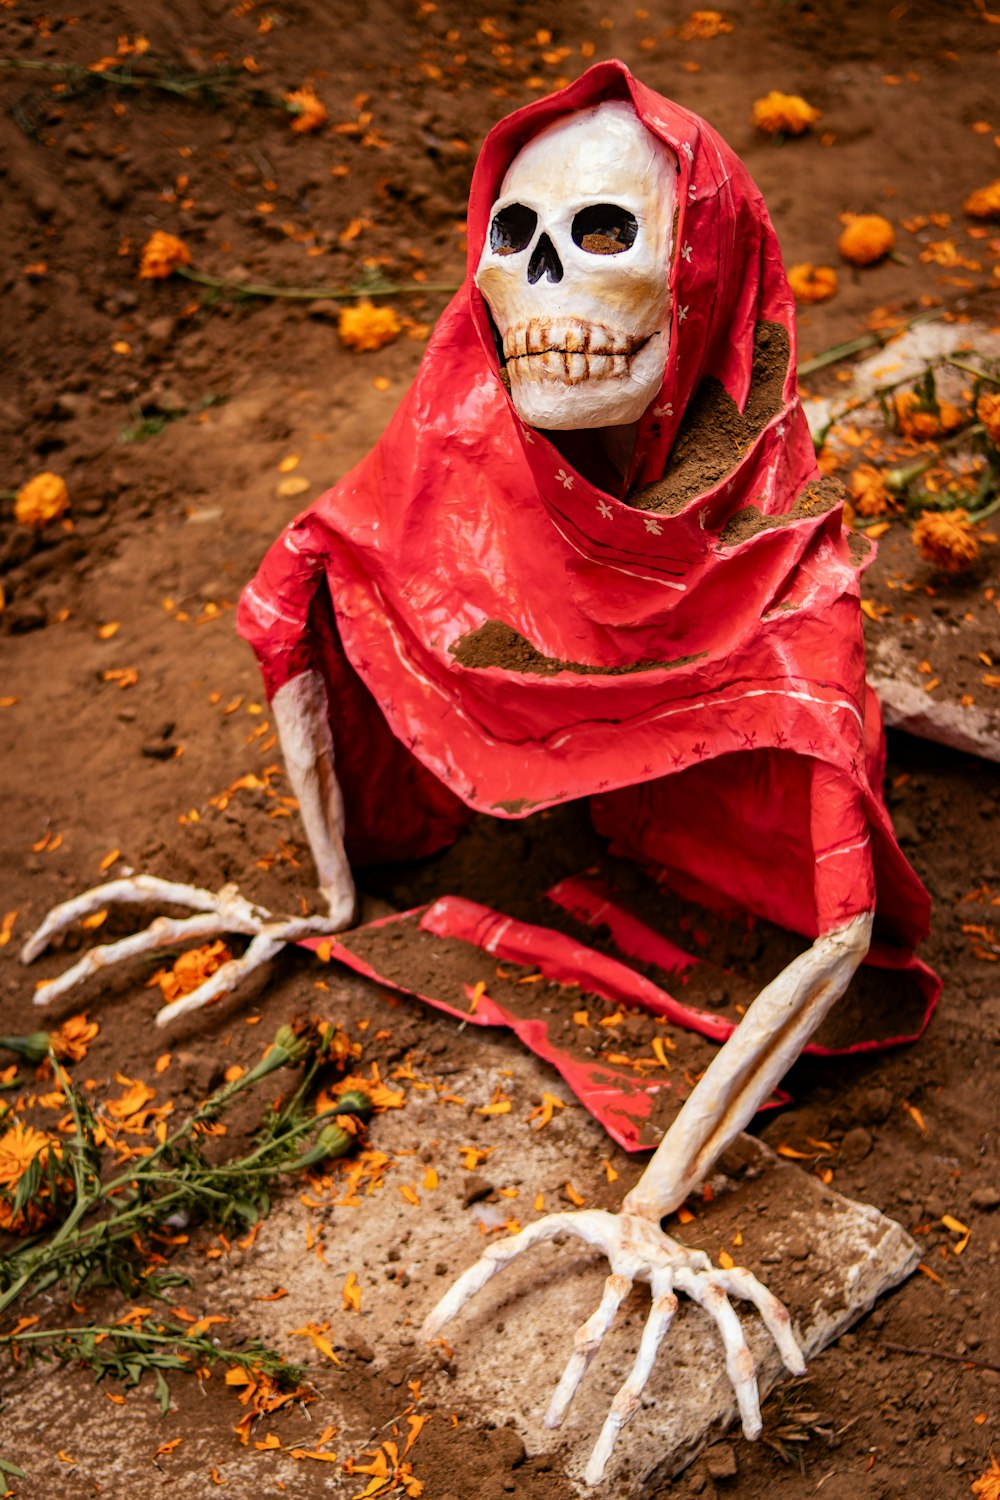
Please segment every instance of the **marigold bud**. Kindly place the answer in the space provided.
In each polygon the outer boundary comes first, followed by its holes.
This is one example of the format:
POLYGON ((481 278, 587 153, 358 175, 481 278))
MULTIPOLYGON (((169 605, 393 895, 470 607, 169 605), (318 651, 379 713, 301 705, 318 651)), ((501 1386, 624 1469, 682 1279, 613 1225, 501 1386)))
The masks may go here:
POLYGON ((969 567, 979 557, 979 540, 968 518, 968 513, 963 507, 944 512, 924 511, 913 529, 913 542, 922 557, 933 564, 942 572, 957 574, 969 567))
POLYGON ((284 97, 294 116, 290 128, 297 133, 308 133, 318 130, 329 119, 326 108, 310 86, 306 85, 299 89, 286 93, 284 97))
POLYGON ((788 268, 788 280, 797 303, 808 305, 827 301, 835 295, 838 289, 837 273, 833 268, 825 266, 815 266, 810 263, 800 263, 788 268))
POLYGON ((838 241, 838 252, 845 261, 856 266, 868 266, 882 259, 895 248, 895 231, 887 219, 877 214, 847 214, 842 216, 845 227, 838 241))
POLYGON ((982 423, 990 442, 1000 449, 1000 392, 980 394, 976 407, 977 416, 982 423))
POLYGON ((363 300, 352 306, 346 307, 341 311, 338 324, 339 336, 346 347, 359 352, 365 352, 378 350, 395 339, 401 331, 401 324, 397 314, 391 307, 374 305, 368 300, 363 300))
POLYGON ((179 266, 191 264, 191 253, 184 241, 166 231, 155 231, 150 237, 142 251, 139 274, 140 279, 167 279, 179 266))
POLYGON ((983 219, 1000 218, 1000 177, 991 183, 973 192, 965 201, 963 205, 964 212, 971 217, 983 219))
POLYGON ((778 91, 772 91, 754 102, 752 113, 752 122, 757 129, 768 135, 781 134, 797 136, 807 131, 820 116, 820 112, 799 96, 785 94, 778 91))
POLYGON ((15 519, 20 525, 38 527, 63 515, 69 507, 69 493, 65 481, 55 473, 44 471, 30 480, 18 491, 15 502, 15 519))

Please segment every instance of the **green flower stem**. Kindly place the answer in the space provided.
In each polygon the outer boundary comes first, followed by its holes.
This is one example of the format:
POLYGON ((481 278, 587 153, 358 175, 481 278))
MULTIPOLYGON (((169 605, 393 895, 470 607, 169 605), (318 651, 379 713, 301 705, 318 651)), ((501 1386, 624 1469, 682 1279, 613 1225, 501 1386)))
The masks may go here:
POLYGON ((975 368, 951 356, 943 356, 944 362, 978 379, 984 380, 990 383, 1000 385, 1000 375, 994 375, 985 370, 975 368))
POLYGON ((0 1048, 14 1053, 33 1065, 38 1065, 49 1055, 50 1035, 47 1031, 39 1031, 29 1035, 21 1036, 0 1036, 0 1048))
POLYGON ((225 1359, 245 1366, 253 1363, 253 1356, 244 1351, 223 1349, 199 1335, 192 1336, 183 1325, 173 1325, 166 1322, 158 1325, 163 1331, 151 1331, 140 1325, 119 1324, 105 1325, 87 1325, 49 1329, 28 1329, 15 1335, 7 1334, 0 1335, 0 1345, 22 1344, 52 1342, 62 1338, 109 1337, 126 1341, 160 1344, 175 1344, 179 1342, 212 1359, 225 1359))
POLYGON ((347 289, 339 289, 326 286, 307 287, 260 283, 242 282, 193 269, 188 266, 176 266, 174 273, 191 282, 218 290, 230 291, 242 296, 314 301, 319 300, 349 301, 372 296, 385 297, 424 293, 451 292, 458 290, 459 283, 425 283, 401 284, 374 281, 347 289))
POLYGON ((289 1387, 307 1380, 309 1372, 255 1338, 242 1348, 228 1348, 170 1321, 158 1321, 153 1329, 148 1324, 88 1325, 50 1329, 27 1329, 18 1334, 0 1335, 0 1349, 24 1346, 45 1356, 48 1345, 58 1359, 81 1360, 91 1367, 97 1379, 109 1375, 134 1386, 145 1371, 155 1371, 162 1412, 167 1409, 170 1394, 162 1375, 163 1370, 196 1368, 195 1361, 211 1365, 219 1361, 255 1374, 261 1372, 289 1387))
POLYGON ((892 493, 899 494, 903 493, 913 481, 939 462, 942 452, 972 438, 982 435, 985 429, 982 423, 975 422, 939 442, 934 452, 912 465, 888 471, 884 476, 885 485, 892 493))
POLYGON ((268 106, 293 114, 299 112, 283 96, 260 88, 240 88, 236 86, 240 71, 229 68, 202 75, 192 74, 170 76, 166 73, 137 73, 117 68, 98 70, 83 64, 13 58, 0 58, 0 70, 10 70, 47 72, 67 78, 77 83, 96 83, 114 87, 157 90, 186 99, 196 98, 200 94, 223 94, 230 100, 268 106))
POLYGON ((900 334, 912 328, 941 318, 946 310, 942 308, 923 311, 911 319, 886 331, 873 331, 830 349, 799 365, 797 373, 800 379, 861 352, 877 347, 883 347, 900 334))
MULTIPOLYGON (((76 1128, 65 1157, 74 1177, 74 1201, 64 1221, 48 1239, 37 1236, 5 1259, 15 1278, 0 1298, 0 1315, 31 1287, 31 1297, 76 1266, 83 1281, 102 1251, 127 1240, 139 1230, 161 1225, 171 1212, 199 1206, 224 1209, 238 1197, 241 1181, 252 1194, 251 1183, 259 1182, 263 1191, 267 1180, 298 1172, 328 1156, 342 1154, 351 1146, 351 1133, 336 1125, 337 1115, 352 1114, 364 1117, 371 1112, 371 1102, 361 1090, 347 1091, 329 1109, 311 1116, 302 1113, 306 1097, 319 1072, 329 1061, 326 1044, 309 1043, 287 1026, 280 1028, 270 1049, 251 1070, 214 1092, 170 1135, 106 1182, 100 1181, 92 1134, 98 1123, 57 1059, 51 1058, 56 1077, 65 1092, 76 1128), (265 1122, 264 1136, 244 1158, 210 1167, 197 1153, 176 1164, 161 1165, 165 1154, 195 1143, 198 1125, 218 1116, 236 1096, 252 1087, 279 1068, 308 1060, 309 1065, 286 1103, 265 1122), (304 1154, 290 1155, 302 1138, 318 1132, 317 1140, 304 1154), (111 1209, 105 1217, 83 1229, 82 1220, 103 1205, 111 1209), (150 1191, 163 1188, 154 1199, 150 1191)), ((250 1212, 258 1210, 250 1197, 250 1212)))
MULTIPOLYGON (((977 524, 1000 510, 1000 491, 990 502, 977 510, 968 512, 968 519, 970 523, 977 524)), ((991 482, 995 482, 996 476, 991 473, 988 477, 991 482)))

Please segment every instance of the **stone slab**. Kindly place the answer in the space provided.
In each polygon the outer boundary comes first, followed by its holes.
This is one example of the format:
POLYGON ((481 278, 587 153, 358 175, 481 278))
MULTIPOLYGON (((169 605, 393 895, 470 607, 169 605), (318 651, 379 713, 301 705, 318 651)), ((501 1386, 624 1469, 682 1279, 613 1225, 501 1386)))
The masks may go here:
MULTIPOLYGON (((503 1220, 515 1215, 527 1223, 542 1192, 547 1210, 565 1209, 567 1182, 591 1204, 613 1205, 636 1171, 542 1063, 507 1040, 487 1050, 482 1068, 446 1079, 447 1091, 466 1104, 441 1104, 431 1091, 412 1090, 406 1107, 377 1118, 373 1144, 393 1158, 383 1186, 353 1206, 305 1206, 296 1192, 278 1202, 250 1250, 226 1264, 210 1292, 211 1310, 232 1316, 232 1334, 255 1334, 298 1360, 311 1358, 306 1340, 290 1334, 309 1322, 330 1318, 334 1342, 360 1338, 375 1355, 368 1369, 405 1394, 405 1380, 419 1372, 425 1392, 447 1412, 459 1405, 498 1425, 513 1423, 531 1454, 546 1452, 582 1494, 582 1472, 612 1396, 630 1367, 648 1304, 648 1289, 637 1287, 582 1387, 561 1432, 546 1432, 541 1420, 578 1325, 598 1301, 606 1264, 575 1242, 540 1246, 495 1279, 445 1333, 454 1358, 429 1358, 418 1328, 451 1279, 476 1258, 503 1220), (496 1189, 516 1189, 517 1195, 468 1204, 460 1148, 473 1142, 492 1151, 476 1170, 496 1189), (566 1107, 540 1132, 526 1122, 544 1090, 565 1099, 566 1107), (487 1119, 474 1113, 500 1083, 514 1104, 510 1114, 487 1119), (351 1270, 362 1286, 361 1314, 342 1312, 340 1291, 351 1270), (609 1190, 603 1162, 612 1161, 622 1176, 609 1190), (439 1174, 436 1189, 424 1186, 430 1162, 439 1174), (281 1301, 253 1301, 287 1287, 281 1301), (309 1241, 319 1235, 322 1260, 309 1241)), ((849 1201, 748 1136, 742 1138, 712 1182, 714 1196, 676 1236, 714 1256, 741 1237, 731 1252, 786 1300, 809 1354, 823 1348, 914 1269, 919 1251, 901 1227, 870 1206, 849 1201)), ((69 1479, 99 1478, 105 1495, 133 1495, 148 1482, 150 1455, 180 1419, 160 1421, 148 1390, 115 1407, 65 1369, 38 1367, 13 1383, 3 1413, 3 1451, 29 1470, 39 1493, 77 1494, 69 1479), (60 1448, 88 1458, 88 1467, 68 1472, 54 1457, 60 1448)), ((651 1475, 668 1476, 682 1468, 730 1423, 735 1412, 717 1333, 702 1311, 685 1300, 658 1361, 642 1408, 619 1442, 605 1482, 592 1494, 629 1500, 651 1475)), ((194 1433, 170 1465, 170 1488, 178 1500, 205 1495, 208 1466, 217 1464, 234 1494, 259 1493, 262 1457, 222 1431, 214 1442, 194 1433)), ((313 1356, 322 1396, 309 1413, 317 1425, 336 1424, 340 1456, 367 1448, 374 1432, 348 1400, 343 1374, 313 1356)), ((287 1468, 288 1492, 344 1496, 358 1492, 336 1465, 309 1465, 309 1491, 300 1490, 303 1466, 272 1455, 287 1468)), ((742 1315, 765 1392, 780 1378, 779 1363, 754 1313, 742 1315)))

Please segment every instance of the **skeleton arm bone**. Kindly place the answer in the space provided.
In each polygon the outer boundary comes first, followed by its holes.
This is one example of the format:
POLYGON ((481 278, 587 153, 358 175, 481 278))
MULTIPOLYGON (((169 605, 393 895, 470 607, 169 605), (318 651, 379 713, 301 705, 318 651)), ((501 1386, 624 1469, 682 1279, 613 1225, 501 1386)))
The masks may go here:
POLYGON ((158 901, 190 909, 195 915, 181 919, 156 918, 144 931, 91 950, 65 973, 36 990, 35 1003, 46 1006, 80 982, 119 961, 191 938, 210 938, 236 931, 252 939, 245 953, 225 963, 200 986, 163 1007, 155 1018, 161 1026, 230 992, 290 942, 343 930, 354 920, 356 901, 354 885, 343 844, 344 802, 334 772, 334 752, 323 682, 316 673, 306 672, 293 679, 275 694, 272 704, 292 789, 299 805, 328 910, 327 915, 283 919, 243 899, 233 885, 215 892, 143 875, 129 875, 90 890, 54 908, 22 949, 22 962, 32 963, 55 936, 111 903, 146 903, 158 901))
POLYGON ((655 1222, 681 1205, 692 1189, 705 1179, 720 1154, 750 1120, 800 1054, 809 1039, 847 987, 869 948, 873 916, 864 912, 841 927, 818 938, 810 948, 791 963, 756 997, 737 1029, 719 1051, 691 1093, 638 1182, 623 1201, 623 1210, 655 1222))
POLYGON ((349 927, 355 915, 356 892, 343 841, 345 820, 343 798, 335 772, 334 747, 328 719, 328 706, 324 682, 318 673, 309 670, 291 679, 274 694, 271 704, 292 791, 298 801, 301 818, 317 870, 320 890, 327 902, 333 931, 349 927))

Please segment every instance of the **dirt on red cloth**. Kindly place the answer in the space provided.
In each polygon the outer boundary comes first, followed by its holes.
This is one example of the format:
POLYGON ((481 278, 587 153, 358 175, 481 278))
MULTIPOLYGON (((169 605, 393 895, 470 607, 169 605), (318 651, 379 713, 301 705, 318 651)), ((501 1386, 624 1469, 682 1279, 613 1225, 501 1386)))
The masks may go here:
MULTIPOLYGON (((0 540, 0 746, 3 798, 0 916, 12 939, 0 949, 0 1033, 34 1031, 33 983, 59 972, 94 935, 76 932, 29 971, 16 962, 18 944, 51 905, 125 865, 214 888, 229 880, 276 912, 317 904, 308 854, 283 780, 256 667, 233 627, 237 595, 292 514, 367 455, 414 376, 431 327, 464 274, 463 237, 472 161, 495 121, 605 57, 619 56, 650 86, 711 121, 745 163, 768 204, 786 262, 839 265, 838 296, 798 314, 800 358, 857 336, 879 308, 906 317, 938 298, 952 317, 997 320, 991 239, 970 240, 961 202, 997 175, 996 28, 982 7, 775 4, 723 13, 733 30, 700 38, 685 5, 623 12, 562 3, 541 16, 510 6, 374 4, 350 14, 308 2, 209 9, 179 0, 173 5, 0 8, 0 57, 16 64, 92 64, 113 56, 140 81, 157 68, 173 83, 232 65, 239 90, 285 94, 310 79, 331 117, 319 133, 293 132, 283 109, 215 93, 123 86, 20 66, 0 70, 5 241, 0 540), (410 325, 382 351, 353 355, 339 344, 330 302, 245 300, 179 280, 137 281, 140 250, 153 228, 182 236, 200 270, 263 283, 348 285, 376 270, 415 289, 394 305, 410 325), (837 264, 841 211, 881 211, 895 224, 901 257, 861 271, 837 264), (804 95, 823 115, 808 135, 782 143, 752 130, 752 100, 773 88, 804 95), (72 509, 36 533, 14 523, 12 492, 43 469, 65 476, 72 509), (927 241, 950 238, 983 268, 960 275, 918 257, 927 241)), ((933 898, 932 933, 921 951, 945 982, 939 1008, 918 1044, 874 1056, 804 1060, 786 1082, 796 1102, 760 1127, 767 1140, 803 1152, 803 1170, 832 1170, 834 1187, 894 1214, 920 1239, 926 1267, 766 1407, 764 1442, 698 1463, 661 1495, 802 1500, 939 1500, 966 1495, 1000 1446, 1000 1140, 997 1129, 999 806, 996 768, 897 736, 890 739, 885 791, 902 847, 933 898)), ((279 958, 267 987, 164 1036, 148 1024, 160 994, 142 987, 163 956, 109 974, 58 1014, 86 1008, 102 1028, 76 1075, 111 1089, 116 1074, 157 1081, 156 1058, 172 1053, 159 1095, 191 1103, 231 1066, 258 1058, 265 1033, 303 1009, 341 1022, 385 1071, 419 1049, 442 1075, 504 1056, 492 1029, 467 1030, 366 987, 362 1001, 337 969, 298 954, 279 958)), ((607 857, 579 807, 508 822, 478 817, 449 852, 418 864, 372 870, 365 885, 401 910, 453 892, 531 922, 551 922, 535 896, 607 857)), ((559 1475, 522 1454, 485 1411, 428 1423, 413 1456, 428 1500, 569 1500, 559 1475)), ((182 1495, 216 1493, 209 1469, 236 1445, 231 1396, 171 1377, 187 1441, 159 1465, 182 1495)), ((740 978, 697 999, 725 1017, 785 959, 759 927, 739 935, 706 928, 698 952, 740 978)), ((967 645, 970 691, 986 693, 973 666, 997 617, 984 571, 923 596, 911 612, 984 634, 967 645)), ((405 1372, 373 1376, 364 1350, 343 1352, 356 1405, 377 1429, 406 1405, 405 1372)), ((866 577, 875 596, 900 606, 899 578, 933 585, 899 525, 866 577)), ((55 1453, 43 1489, 14 1485, 15 1494, 93 1495, 94 1482, 55 1453)), ((193 1298, 240 1285, 239 1265, 198 1260, 193 1298)), ((106 1400, 84 1370, 72 1376, 80 1441, 106 1400)), ((287 1495, 315 1494, 316 1469, 288 1464, 287 1495)), ((412 1294, 424 1306, 441 1290, 431 1267, 412 1294)), ((642 912, 642 877, 623 870, 629 904, 642 912)), ((113 911, 97 935, 114 938, 135 924, 113 911)), ((625 1016, 622 1052, 645 1045, 625 1016)), ((840 391, 836 367, 808 387, 840 391)), ((0 1382, 12 1391, 25 1376, 5 1364, 0 1382)), ((682 909, 670 934, 689 946, 682 909)), ((364 1487, 337 1474, 344 1495, 364 1487)))

